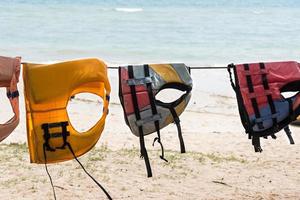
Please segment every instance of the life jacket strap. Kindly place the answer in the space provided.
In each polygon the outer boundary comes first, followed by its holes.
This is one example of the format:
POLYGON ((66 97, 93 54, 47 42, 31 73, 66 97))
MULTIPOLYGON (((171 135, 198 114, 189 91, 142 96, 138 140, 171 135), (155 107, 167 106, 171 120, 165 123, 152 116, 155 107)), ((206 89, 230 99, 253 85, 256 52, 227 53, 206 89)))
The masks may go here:
POLYGON ((44 133, 44 137, 45 143, 44 141, 43 148, 44 158, 45 168, 51 184, 53 192, 54 199, 56 200, 56 196, 55 189, 54 187, 52 178, 48 170, 47 163, 47 155, 46 151, 50 151, 53 152, 57 150, 55 149, 61 149, 65 147, 67 143, 67 136, 71 135, 70 134, 67 130, 68 122, 66 121, 62 122, 54 123, 45 123, 41 125, 42 130, 43 128, 44 133), (49 143, 50 138, 57 138, 59 137, 63 137, 63 145, 60 147, 51 147, 49 143), (49 129, 52 128, 58 128, 56 127, 61 127, 62 129, 62 131, 53 133, 50 134, 49 129))
MULTIPOLYGON (((139 126, 139 133, 140 145, 141 157, 144 158, 145 163, 147 171, 147 175, 148 177, 152 177, 152 172, 149 159, 145 145, 144 137, 143 128, 142 126, 139 126)), ((138 105, 138 100, 137 98, 135 85, 130 85, 131 95, 135 113, 136 121, 141 120, 141 118, 138 105)), ((133 65, 129 65, 128 68, 128 75, 129 79, 133 79, 134 77, 133 65)))
POLYGON ((67 144, 67 138, 70 134, 67 130, 67 126, 70 124, 66 121, 62 122, 52 123, 45 123, 41 125, 42 130, 43 128, 44 134, 44 138, 45 142, 44 144, 46 148, 47 151, 54 151, 57 149, 65 149, 65 147, 67 144), (49 143, 49 140, 52 138, 57 138, 62 136, 63 142, 62 146, 58 147, 51 147, 49 143), (61 126, 62 130, 61 132, 50 133, 49 130, 49 129, 54 128, 56 128, 61 126))
POLYGON ((17 89, 16 91, 10 92, 9 90, 7 93, 7 97, 9 98, 13 98, 11 99, 18 97, 19 97, 19 93, 17 89))
MULTIPOLYGON (((258 106, 258 104, 256 98, 252 98, 251 101, 251 103, 255 113, 255 117, 258 119, 262 117, 261 116, 258 106)), ((246 75, 246 79, 248 87, 248 90, 250 94, 255 92, 254 89, 252 79, 250 74, 248 75, 246 75)), ((258 122, 257 124, 259 128, 260 129, 264 129, 263 123, 262 122, 258 122)), ((249 66, 249 64, 244 64, 244 70, 246 71, 250 71, 249 66)))
POLYGON ((252 144, 254 147, 255 152, 262 152, 263 151, 260 144, 260 138, 257 136, 253 136, 252 139, 252 144))
POLYGON ((87 175, 99 186, 106 195, 109 200, 111 200, 112 199, 108 192, 107 192, 97 180, 88 173, 82 164, 78 159, 75 154, 70 143, 68 141, 67 143, 67 138, 70 134, 67 130, 67 126, 70 124, 66 121, 62 122, 54 123, 46 123, 42 124, 42 128, 44 131, 44 135, 45 143, 43 144, 43 148, 45 164, 45 168, 49 178, 53 191, 54 199, 56 200, 56 195, 51 175, 50 174, 47 167, 47 155, 46 151, 54 151, 57 149, 65 149, 65 147, 68 147, 74 158, 79 164, 87 175), (49 145, 49 142, 50 138, 56 138, 58 137, 62 137, 63 139, 63 145, 59 147, 54 148, 49 145), (52 128, 58 128, 56 127, 61 127, 63 132, 59 133, 49 133, 49 129, 52 128))
POLYGON ((185 147, 184 141, 183 139, 181 127, 180 122, 180 120, 177 114, 175 109, 173 108, 175 107, 169 107, 169 108, 174 120, 175 125, 176 124, 178 132, 178 136, 180 143, 180 145, 181 153, 185 153, 186 152, 185 147))
POLYGON ((231 85, 234 91, 236 92, 236 85, 234 84, 233 77, 231 69, 234 68, 234 64, 229 64, 227 67, 227 72, 228 70, 231 85))
POLYGON ((289 126, 286 126, 284 129, 285 132, 289 140, 290 144, 293 144, 291 145, 295 144, 294 140, 292 136, 292 132, 290 130, 289 126))
MULTIPOLYGON (((152 82, 153 81, 147 82, 146 85, 148 93, 150 103, 151 107, 152 114, 155 127, 157 134, 157 139, 155 138, 153 142, 153 147, 156 140, 157 140, 160 145, 161 149, 161 154, 160 158, 165 161, 168 162, 164 157, 164 149, 163 145, 161 141, 160 130, 159 120, 161 119, 161 115, 159 113, 158 115, 157 109, 155 103, 155 97, 153 94, 152 85, 152 82)), ((152 81, 152 78, 150 75, 149 65, 145 64, 144 67, 144 72, 145 78, 151 79, 152 81)))
POLYGON ((164 148, 162 143, 161 142, 160 133, 158 132, 157 131, 158 137, 154 138, 152 146, 154 146, 154 145, 156 141, 160 144, 161 148, 161 154, 160 158, 166 162, 168 162, 168 161, 164 156, 164 148))
MULTIPOLYGON (((270 107, 272 116, 273 126, 275 126, 275 128, 278 124, 277 117, 277 113, 276 108, 274 104, 273 98, 272 97, 272 93, 269 91, 270 89, 267 77, 267 73, 263 73, 265 74, 262 74, 262 82, 265 90, 267 94, 266 96, 267 96, 268 103, 270 107)), ((264 70, 266 70, 265 65, 264 63, 259 63, 261 71, 264 70)))

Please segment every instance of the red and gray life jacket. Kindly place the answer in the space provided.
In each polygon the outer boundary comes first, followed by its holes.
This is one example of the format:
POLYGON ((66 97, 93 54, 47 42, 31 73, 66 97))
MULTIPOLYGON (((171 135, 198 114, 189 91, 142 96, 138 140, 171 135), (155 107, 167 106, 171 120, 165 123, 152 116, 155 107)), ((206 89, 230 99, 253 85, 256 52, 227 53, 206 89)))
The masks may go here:
POLYGON ((284 129, 292 144, 294 144, 288 125, 297 118, 300 113, 300 64, 296 62, 280 62, 260 63, 242 64, 236 65, 232 64, 228 66, 232 86, 236 93, 241 120, 247 134, 248 133, 256 152, 261 152, 260 142, 259 138, 262 137, 266 138, 270 136, 275 139, 276 138, 275 134, 281 130, 284 129), (281 94, 284 92, 297 92, 293 97, 286 98, 281 94), (234 76, 234 80, 233 82, 231 70, 233 68, 234 76))
POLYGON ((157 141, 161 145, 162 153, 161 158, 166 161, 164 158, 164 152, 160 137, 160 129, 161 129, 174 122, 177 126, 181 149, 182 154, 185 152, 185 148, 181 131, 180 121, 178 116, 184 111, 191 97, 192 83, 189 68, 183 64, 153 64, 149 65, 140 65, 121 67, 119 69, 119 97, 124 110, 124 114, 126 123, 129 127, 134 135, 138 136, 140 140, 141 155, 144 157, 148 174, 148 178, 152 176, 150 164, 144 142, 144 136, 156 132, 158 136, 153 142, 157 141), (167 103, 157 100, 155 97, 161 90, 170 88, 179 90, 185 93, 178 99, 172 102, 167 103))

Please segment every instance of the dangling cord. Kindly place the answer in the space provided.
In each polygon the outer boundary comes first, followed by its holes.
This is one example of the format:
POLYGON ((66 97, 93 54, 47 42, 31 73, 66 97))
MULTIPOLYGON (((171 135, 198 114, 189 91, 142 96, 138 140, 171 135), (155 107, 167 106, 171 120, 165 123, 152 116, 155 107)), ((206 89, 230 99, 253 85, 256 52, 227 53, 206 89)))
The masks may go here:
POLYGON ((71 143, 67 143, 67 145, 69 148, 69 149, 71 152, 74 158, 79 164, 86 174, 99 186, 106 195, 109 200, 112 200, 112 198, 109 194, 96 179, 89 174, 86 170, 82 164, 78 159, 75 154, 70 144, 71 143))
POLYGON ((45 163, 45 168, 47 173, 50 180, 51 186, 52 186, 54 199, 56 200, 56 196, 55 189, 53 183, 52 178, 48 170, 47 165, 46 151, 45 148, 46 148, 45 144, 43 144, 43 148, 45 163))
POLYGON ((157 135, 156 139, 155 137, 152 145, 153 147, 156 141, 160 144, 161 148, 161 153, 162 153, 160 157, 160 158, 166 162, 168 162, 168 160, 164 158, 164 148, 162 143, 161 142, 160 131, 161 130, 157 129, 157 135))
POLYGON ((292 143, 292 145, 296 143, 294 141, 292 135, 292 134, 290 130, 289 126, 287 126, 284 128, 284 132, 285 131, 288 138, 290 142, 291 145, 292 143))

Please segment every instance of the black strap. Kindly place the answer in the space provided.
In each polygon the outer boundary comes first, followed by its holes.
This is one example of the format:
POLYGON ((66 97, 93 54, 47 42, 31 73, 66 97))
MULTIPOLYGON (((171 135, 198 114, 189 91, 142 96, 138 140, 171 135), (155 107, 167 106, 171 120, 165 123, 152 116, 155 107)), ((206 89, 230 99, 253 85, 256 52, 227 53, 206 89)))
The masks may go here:
POLYGON ((285 132, 289 140, 290 144, 293 144, 291 145, 295 144, 294 140, 292 136, 292 132, 290 130, 289 126, 286 126, 284 129, 285 132))
POLYGON ((260 144, 260 138, 257 136, 253 136, 252 139, 252 144, 254 147, 255 152, 262 152, 263 151, 260 144))
POLYGON ((109 200, 113 200, 109 194, 96 179, 89 174, 81 163, 76 156, 69 142, 67 142, 67 138, 70 134, 67 130, 67 126, 70 124, 66 121, 63 122, 55 123, 46 123, 42 124, 42 128, 44 131, 44 137, 45 141, 43 145, 44 158, 46 171, 50 180, 51 185, 53 190, 54 199, 56 200, 56 195, 51 175, 50 174, 47 167, 47 158, 46 151, 50 151, 52 152, 57 150, 55 149, 65 149, 65 146, 67 146, 71 152, 74 158, 80 165, 84 171, 98 186, 106 195, 109 200), (49 143, 49 139, 53 137, 62 137, 63 139, 63 145, 59 147, 54 148, 50 147, 49 143), (54 128, 56 127, 61 127, 63 132, 59 133, 49 133, 49 128, 54 128))
MULTIPOLYGON (((262 149, 260 145, 260 140, 259 136, 252 135, 252 143, 254 147, 256 153, 257 152, 262 152, 262 149)), ((258 105, 256 98, 251 98, 252 107, 253 107, 255 114, 256 119, 262 118, 261 117, 259 110, 258 105)), ((246 75, 246 79, 249 93, 254 93, 254 89, 252 79, 250 74, 248 75, 246 75)), ((259 129, 264 129, 263 124, 262 122, 258 122, 257 124, 259 129)), ((244 69, 245 71, 249 71, 249 64, 244 64, 244 69)), ((251 138, 251 136, 249 133, 249 138, 251 138)))
MULTIPOLYGON (((289 98, 287 99, 289 106, 289 111, 290 121, 293 121, 295 117, 294 114, 293 106, 293 102, 292 102, 291 98, 289 98)), ((295 144, 294 140, 292 136, 292 132, 290 131, 289 126, 286 126, 284 129, 285 132, 289 140, 290 144, 295 144)))
POLYGON ((291 98, 289 98, 287 99, 289 106, 289 113, 290 119, 292 122, 295 118, 294 113, 295 115, 293 108, 293 102, 291 98))
POLYGON ((12 92, 8 91, 7 94, 8 99, 9 98, 13 98, 11 99, 18 97, 19 97, 19 93, 17 89, 16 91, 12 92))
MULTIPOLYGON (((141 153, 141 157, 143 157, 144 158, 148 177, 152 177, 152 172, 149 159, 145 145, 143 129, 142 126, 139 126, 139 134, 141 153)), ((141 117, 139 111, 138 102, 136 94, 136 89, 134 85, 130 85, 131 94, 134 108, 136 120, 141 120, 141 117)), ((134 77, 133 66, 131 65, 129 66, 128 67, 128 77, 131 79, 135 78, 134 77)))
POLYGON ((231 85, 234 91, 236 92, 236 87, 233 81, 233 77, 232 73, 231 68, 233 68, 234 65, 233 64, 229 64, 227 68, 227 70, 229 74, 231 85))
POLYGON ((45 141, 44 144, 44 149, 45 147, 47 151, 55 151, 55 148, 50 147, 49 141, 51 137, 49 131, 49 127, 47 122, 46 124, 42 124, 41 126, 42 130, 43 128, 44 134, 43 136, 45 141))
POLYGON ((180 122, 180 120, 177 114, 175 109, 173 108, 175 107, 170 106, 172 107, 169 107, 171 113, 173 117, 175 123, 177 127, 178 132, 178 136, 180 143, 180 145, 181 153, 185 153, 186 152, 185 147, 184 141, 183 139, 181 127, 180 122))
MULTIPOLYGON (((277 114, 273 99, 271 94, 268 94, 267 97, 268 103, 270 107, 272 116, 273 126, 277 127, 277 121, 276 112, 277 114)), ((267 75, 268 74, 264 73, 262 75, 262 82, 265 90, 270 90, 269 84, 268 82, 267 75)), ((260 67, 261 70, 265 70, 265 64, 263 63, 259 63, 260 67)), ((275 136, 271 137, 274 138, 274 137, 275 136)))
POLYGON ((44 133, 43 137, 44 137, 45 142, 44 144, 47 151, 55 151, 55 149, 64 149, 67 143, 67 136, 71 135, 70 134, 67 130, 67 126, 70 124, 66 121, 62 122, 54 123, 45 123, 41 125, 42 130, 43 128, 44 133), (63 142, 62 146, 58 147, 51 147, 49 143, 50 138, 56 138, 58 137, 62 137, 63 141, 63 142), (52 128, 58 128, 56 127, 60 127, 62 128, 61 132, 51 133, 50 135, 49 129, 52 128))
MULTIPOLYGON (((157 109, 155 103, 155 101, 152 89, 152 85, 149 81, 146 85, 148 93, 150 103, 152 112, 152 115, 156 115, 158 114, 157 109)), ((164 157, 164 149, 163 145, 161 141, 160 130, 159 124, 159 120, 155 120, 157 121, 154 121, 155 127, 156 128, 157 136, 154 140, 153 142, 153 146, 156 141, 160 144, 161 148, 161 154, 160 158, 165 161, 168 162, 164 157)), ((149 66, 150 65, 144 65, 144 71, 145 77, 150 77, 149 66)))
MULTIPOLYGON (((262 118, 261 117, 259 110, 257 101, 255 97, 253 98, 251 98, 252 107, 253 107, 255 114, 256 119, 262 118)), ((250 93, 254 93, 254 89, 252 79, 250 74, 248 75, 246 75, 247 84, 249 92, 250 93)), ((245 71, 249 71, 249 64, 244 64, 244 69, 245 71)), ((257 124, 260 129, 263 129, 264 128, 262 122, 258 122, 257 124)))

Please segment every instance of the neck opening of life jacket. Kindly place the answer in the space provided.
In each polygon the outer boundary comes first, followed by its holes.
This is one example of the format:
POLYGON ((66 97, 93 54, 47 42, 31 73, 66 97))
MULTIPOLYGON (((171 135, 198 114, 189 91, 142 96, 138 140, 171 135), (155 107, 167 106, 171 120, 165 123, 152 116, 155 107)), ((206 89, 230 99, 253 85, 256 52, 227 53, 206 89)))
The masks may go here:
POLYGON ((160 129, 161 129, 174 122, 177 127, 181 150, 181 154, 185 152, 185 147, 181 131, 179 116, 185 109, 191 97, 192 83, 189 68, 183 64, 153 64, 149 65, 140 65, 121 67, 119 69, 119 96, 123 109, 126 123, 129 127, 134 135, 138 136, 140 140, 141 155, 145 161, 148 177, 152 177, 152 173, 148 156, 145 146, 144 136, 152 133, 157 132, 157 137, 152 144, 156 141, 160 144, 162 151, 161 159, 167 161, 164 157, 164 151, 160 136, 160 129), (185 92, 182 96, 173 102, 165 103, 156 99, 155 97, 162 89, 175 89, 185 92))
POLYGON ((13 117, 3 124, 0 124, 0 142, 10 135, 17 126, 18 126, 19 122, 19 94, 17 86, 18 81, 19 83, 20 68, 21 58, 19 57, 13 58, 0 56, 0 87, 6 87, 7 96, 10 102, 14 115, 13 117))
POLYGON ((102 189, 109 199, 112 199, 105 190, 84 168, 77 158, 90 150, 97 142, 100 137, 105 125, 105 120, 108 113, 109 97, 111 89, 107 74, 107 67, 104 62, 94 59, 84 59, 80 60, 52 64, 37 64, 25 63, 23 66, 23 73, 25 97, 27 128, 27 136, 31 163, 45 164, 47 173, 49 175, 55 198, 55 192, 53 187, 52 180, 47 168, 47 163, 55 163, 75 159, 80 165, 88 176, 102 189), (76 131, 70 122, 66 107, 70 98, 76 94, 84 92, 91 93, 100 96, 103 100, 103 114, 99 121, 91 128, 85 132, 81 133, 76 131))
POLYGON ((241 120, 247 134, 248 133, 256 152, 261 152, 260 137, 266 138, 270 136, 274 139, 276 138, 275 134, 281 130, 284 129, 292 145, 294 142, 288 125, 295 120, 300 113, 300 63, 290 61, 288 62, 278 62, 262 63, 242 64, 236 65, 232 64, 228 66, 232 86, 236 93, 241 120), (296 94, 290 97, 286 98, 281 94, 284 92, 296 92, 296 94), (233 81, 231 69, 233 69, 234 75, 234 81, 233 81))

